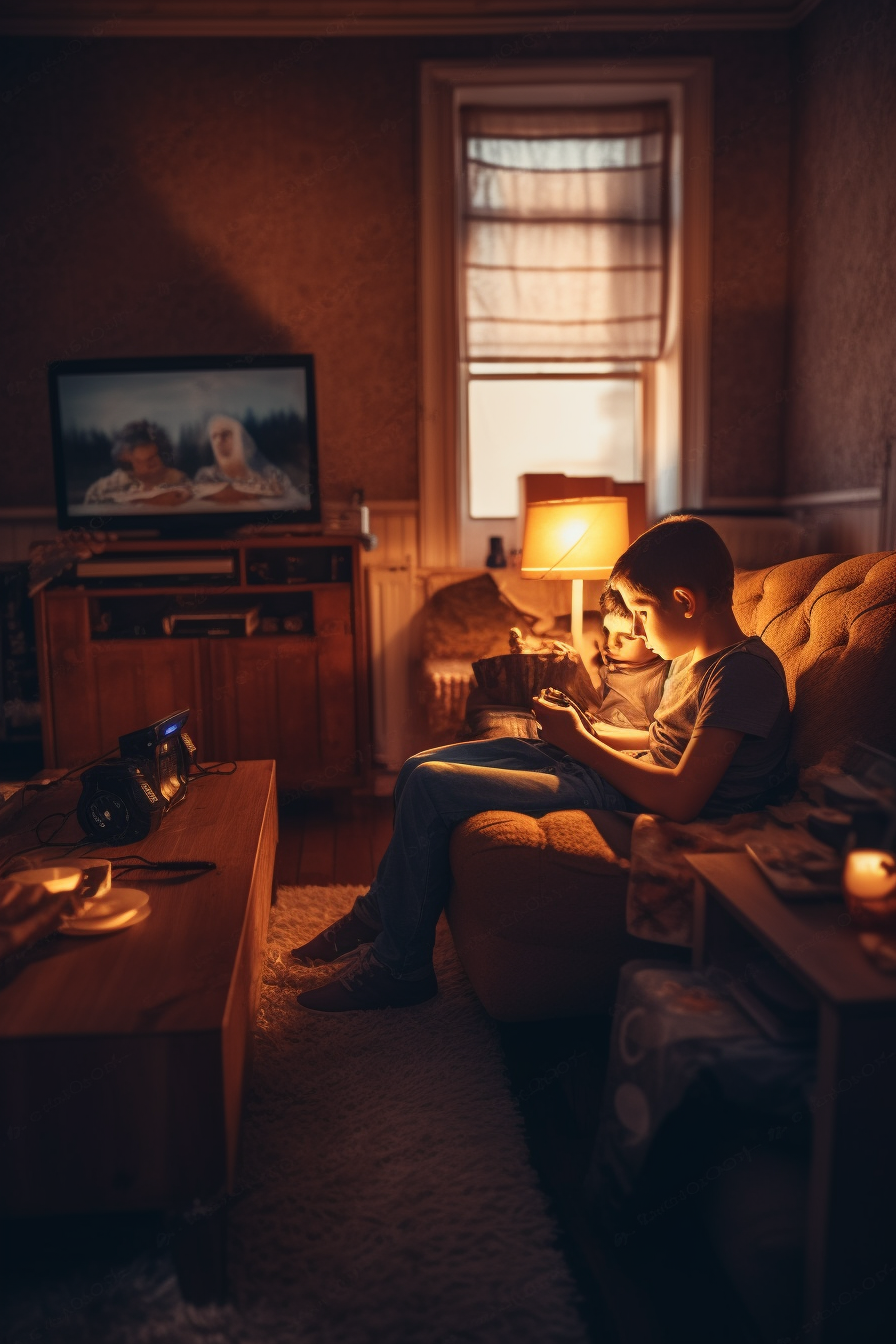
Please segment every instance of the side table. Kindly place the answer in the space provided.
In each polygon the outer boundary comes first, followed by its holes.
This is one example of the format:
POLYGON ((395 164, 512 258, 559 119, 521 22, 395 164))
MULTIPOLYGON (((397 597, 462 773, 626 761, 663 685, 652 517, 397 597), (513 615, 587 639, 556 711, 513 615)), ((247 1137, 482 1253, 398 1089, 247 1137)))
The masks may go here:
POLYGON ((784 903, 774 892, 746 853, 689 855, 689 861, 703 880, 706 894, 694 911, 694 965, 711 962, 738 977, 752 963, 771 958, 817 1003, 817 1082, 808 1117, 813 1127, 806 1241, 805 1315, 798 1338, 825 1344, 857 1340, 859 1303, 864 1299, 872 1309, 889 1295, 891 1311, 896 1277, 896 978, 879 972, 865 957, 846 909, 840 902, 784 903))

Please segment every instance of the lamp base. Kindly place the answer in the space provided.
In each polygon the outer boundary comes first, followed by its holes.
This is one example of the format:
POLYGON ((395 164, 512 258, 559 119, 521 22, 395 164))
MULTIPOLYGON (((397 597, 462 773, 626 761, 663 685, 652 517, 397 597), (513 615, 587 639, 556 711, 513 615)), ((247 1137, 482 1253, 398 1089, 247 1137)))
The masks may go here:
POLYGON ((571 579, 572 587, 571 618, 571 642, 580 655, 587 666, 587 655, 584 646, 583 623, 584 583, 582 579, 571 579))

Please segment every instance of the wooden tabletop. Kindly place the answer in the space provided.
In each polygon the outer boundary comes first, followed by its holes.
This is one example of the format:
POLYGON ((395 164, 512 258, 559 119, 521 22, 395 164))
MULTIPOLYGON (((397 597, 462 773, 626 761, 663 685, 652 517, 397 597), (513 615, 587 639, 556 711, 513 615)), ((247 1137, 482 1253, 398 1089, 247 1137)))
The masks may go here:
POLYGON ((882 1003, 896 1005, 896 978, 880 971, 868 960, 859 943, 857 932, 842 900, 788 903, 778 897, 746 853, 709 853, 688 856, 689 862, 714 891, 722 905, 770 951, 811 992, 839 1006, 868 1006, 882 1003))
MULTIPOLYGON (((218 869, 188 881, 154 880, 142 871, 125 875, 116 885, 138 887, 150 895, 152 914, 133 928, 90 938, 55 935, 0 966, 0 1039, 217 1030, 223 1021, 246 913, 246 901, 258 855, 260 834, 272 827, 276 839, 276 794, 274 761, 240 761, 234 774, 193 779, 185 801, 164 818, 158 831, 140 843, 118 848, 79 849, 72 858, 94 855, 112 859, 135 853, 151 860, 213 860, 218 869)), ((0 858, 27 845, 38 819, 75 807, 81 784, 73 779, 34 797, 23 810, 20 798, 7 805, 0 816, 0 858)), ((65 862, 56 850, 28 855, 34 867, 65 862)), ((73 816, 59 838, 80 834, 73 816)))

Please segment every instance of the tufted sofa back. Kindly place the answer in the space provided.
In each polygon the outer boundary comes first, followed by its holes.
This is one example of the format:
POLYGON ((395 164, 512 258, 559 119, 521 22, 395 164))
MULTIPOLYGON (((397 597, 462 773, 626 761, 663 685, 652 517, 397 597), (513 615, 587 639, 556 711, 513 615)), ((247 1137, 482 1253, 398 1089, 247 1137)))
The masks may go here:
POLYGON ((755 571, 737 571, 733 606, 744 633, 760 636, 777 653, 785 670, 794 718, 792 754, 801 768, 828 758, 831 764, 840 762, 851 744, 861 740, 896 754, 896 551, 849 557, 833 554, 810 556, 755 571))

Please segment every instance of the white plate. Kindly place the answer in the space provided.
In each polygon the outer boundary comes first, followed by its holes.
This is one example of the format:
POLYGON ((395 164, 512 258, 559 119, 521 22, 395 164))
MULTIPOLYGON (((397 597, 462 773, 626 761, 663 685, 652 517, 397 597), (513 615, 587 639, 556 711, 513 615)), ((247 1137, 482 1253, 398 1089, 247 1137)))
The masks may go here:
POLYGON ((65 919, 59 926, 59 932, 70 934, 87 935, 114 931, 139 922, 149 914, 149 898, 146 893, 137 889, 113 886, 105 896, 90 900, 83 912, 65 919))
POLYGON ((76 890, 83 877, 83 870, 79 867, 48 867, 31 870, 22 870, 7 874, 9 878, 26 885, 43 885, 52 893, 76 890))
POLYGON ((59 926, 57 932, 71 936, 102 936, 109 933, 127 930, 143 921, 151 915, 151 905, 146 905, 142 909, 132 912, 126 922, 117 924, 113 927, 106 927, 103 921, 78 921, 66 923, 59 926))

